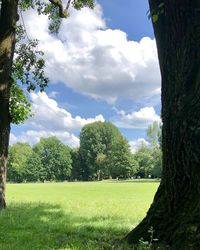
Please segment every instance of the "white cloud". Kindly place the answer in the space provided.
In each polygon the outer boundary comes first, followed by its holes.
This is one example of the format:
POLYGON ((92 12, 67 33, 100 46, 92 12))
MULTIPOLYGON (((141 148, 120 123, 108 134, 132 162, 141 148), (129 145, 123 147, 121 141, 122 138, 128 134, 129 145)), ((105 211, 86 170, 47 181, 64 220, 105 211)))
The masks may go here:
POLYGON ((140 138, 136 140, 129 141, 129 144, 131 148, 132 153, 135 153, 137 149, 143 145, 147 145, 148 147, 149 143, 143 138, 140 138))
POLYGON ((13 144, 17 142, 28 143, 32 145, 39 142, 40 138, 44 137, 44 138, 48 137, 55 136, 59 139, 65 144, 70 146, 71 147, 78 147, 79 145, 79 138, 78 138, 74 135, 69 133, 69 132, 60 131, 56 131, 38 130, 40 131, 34 130, 27 130, 20 135, 16 136, 12 134, 11 138, 10 139, 10 144, 13 144))
POLYGON ((51 98, 56 98, 59 94, 60 93, 56 91, 52 91, 47 95, 51 98))
POLYGON ((45 92, 41 92, 35 93, 31 92, 30 97, 32 104, 32 110, 33 116, 26 122, 25 127, 27 130, 18 135, 11 134, 10 143, 12 144, 18 142, 27 142, 31 144, 35 144, 39 141, 41 137, 46 137, 55 136, 59 138, 62 142, 72 147, 77 147, 79 144, 79 138, 74 135, 74 132, 80 132, 81 128, 85 125, 96 121, 100 121, 104 122, 104 117, 100 114, 93 118, 89 118, 85 119, 80 116, 73 117, 68 111, 60 107, 56 101, 51 98, 49 98, 45 92))
POLYGON ((146 128, 155 121, 160 121, 160 118, 156 113, 153 107, 146 107, 142 108, 138 111, 136 111, 131 113, 127 113, 123 110, 120 110, 120 111, 115 108, 114 109, 117 113, 119 116, 118 121, 115 121, 114 124, 119 127, 122 128, 146 128))
POLYGON ((93 118, 89 118, 87 119, 80 117, 82 116, 77 116, 73 117, 70 112, 69 112, 65 109, 59 107, 57 102, 51 98, 49 98, 45 92, 41 92, 35 93, 31 92, 30 96, 32 103, 32 107, 33 117, 29 119, 28 123, 33 126, 40 129, 44 130, 44 129, 52 131, 53 130, 60 131, 58 130, 67 131, 80 131, 83 126, 89 123, 91 123, 97 121, 104 121, 104 117, 100 114, 93 118))
POLYGON ((62 24, 58 35, 54 36, 48 33, 48 18, 43 15, 38 16, 31 10, 25 13, 24 17, 29 36, 40 40, 40 48, 45 52, 46 62, 46 72, 52 82, 62 82, 76 91, 83 94, 112 103, 119 97, 137 99, 144 98, 148 96, 155 96, 159 95, 160 81, 160 76, 157 55, 155 40, 145 37, 139 42, 133 41, 129 41, 125 32, 116 29, 114 30, 106 28, 106 25, 101 8, 99 5, 93 10, 85 8, 80 11, 72 10, 70 18, 62 20, 62 24))

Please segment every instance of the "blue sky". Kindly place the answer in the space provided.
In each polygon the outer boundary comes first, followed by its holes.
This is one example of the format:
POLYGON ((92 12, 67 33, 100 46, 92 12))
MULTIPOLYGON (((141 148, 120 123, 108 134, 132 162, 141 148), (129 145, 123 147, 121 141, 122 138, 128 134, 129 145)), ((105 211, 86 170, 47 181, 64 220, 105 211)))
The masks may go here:
POLYGON ((159 121, 160 107, 160 76, 155 42, 151 22, 147 19, 148 1, 144 0, 126 0, 126 4, 121 0, 99 0, 94 10, 84 9, 80 11, 70 10, 70 16, 67 20, 63 20, 60 31, 56 37, 48 33, 48 19, 44 16, 37 16, 33 9, 23 14, 29 36, 40 40, 40 49, 44 51, 46 62, 46 74, 50 79, 49 87, 42 93, 31 93, 32 109, 34 116, 27 121, 24 125, 12 126, 11 143, 19 141, 26 142, 33 144, 38 142, 40 138, 55 135, 65 143, 73 147, 78 146, 79 141, 78 137, 81 129, 85 124, 96 121, 110 121, 114 123, 128 140, 133 150, 142 141, 146 140, 146 127, 154 121, 159 121))

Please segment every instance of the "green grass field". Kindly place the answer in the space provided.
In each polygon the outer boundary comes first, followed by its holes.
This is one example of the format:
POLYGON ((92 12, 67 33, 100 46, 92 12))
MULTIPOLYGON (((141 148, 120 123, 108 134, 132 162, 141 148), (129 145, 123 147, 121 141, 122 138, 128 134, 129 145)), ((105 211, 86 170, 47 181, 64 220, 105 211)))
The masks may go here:
POLYGON ((152 201, 155 192, 158 186, 158 182, 124 182, 104 181, 102 182, 90 182, 60 183, 32 184, 11 184, 7 185, 7 194, 8 208, 4 211, 0 213, 0 248, 1 250, 58 249, 111 249, 114 240, 119 239, 126 235, 144 216, 152 201))

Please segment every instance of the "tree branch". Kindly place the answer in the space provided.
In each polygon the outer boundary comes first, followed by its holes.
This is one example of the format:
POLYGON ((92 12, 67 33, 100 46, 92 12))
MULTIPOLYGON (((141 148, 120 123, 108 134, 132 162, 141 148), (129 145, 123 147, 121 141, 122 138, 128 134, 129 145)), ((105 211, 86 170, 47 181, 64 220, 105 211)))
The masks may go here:
POLYGON ((64 8, 61 0, 49 0, 49 2, 51 2, 54 6, 59 8, 59 16, 62 18, 66 18, 68 14, 67 10, 68 10, 70 6, 71 0, 68 0, 66 8, 64 8))
POLYGON ((71 0, 68 0, 67 6, 66 6, 65 10, 68 10, 71 2, 71 0))

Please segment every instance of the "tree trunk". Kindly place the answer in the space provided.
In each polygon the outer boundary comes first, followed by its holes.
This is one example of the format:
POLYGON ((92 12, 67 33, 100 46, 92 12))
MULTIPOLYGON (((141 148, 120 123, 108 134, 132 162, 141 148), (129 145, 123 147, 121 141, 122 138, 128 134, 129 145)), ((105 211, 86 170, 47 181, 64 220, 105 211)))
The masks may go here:
POLYGON ((6 180, 6 169, 8 153, 9 138, 10 130, 9 104, 10 93, 11 81, 11 71, 14 51, 15 41, 15 34, 16 24, 18 16, 17 11, 18 0, 2 0, 1 4, 0 17, 0 209, 5 208, 6 206, 5 194, 6 180))
POLYGON ((151 14, 158 15, 158 20, 155 15, 153 24, 157 44, 160 67, 162 79, 162 113, 163 129, 162 133, 163 161, 163 170, 161 183, 156 194, 153 202, 146 216, 141 223, 126 236, 125 240, 132 244, 136 243, 142 238, 145 240, 158 239, 158 242, 166 248, 180 250, 200 249, 200 0, 149 0, 151 14), (148 232, 152 227, 153 233, 148 232))

